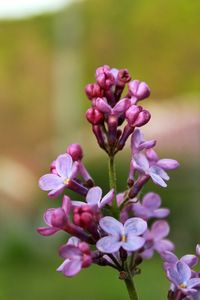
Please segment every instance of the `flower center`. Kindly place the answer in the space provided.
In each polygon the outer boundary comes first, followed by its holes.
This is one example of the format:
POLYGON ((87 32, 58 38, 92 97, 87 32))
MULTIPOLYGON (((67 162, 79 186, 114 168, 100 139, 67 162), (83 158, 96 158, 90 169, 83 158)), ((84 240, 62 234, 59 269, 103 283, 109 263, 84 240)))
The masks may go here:
POLYGON ((64 184, 67 185, 69 184, 70 180, 71 179, 67 178, 64 180, 64 184))
POLYGON ((122 243, 123 242, 126 242, 126 235, 123 234, 121 238, 122 243))
POLYGON ((187 285, 184 283, 182 283, 178 286, 181 288, 187 288, 187 285))

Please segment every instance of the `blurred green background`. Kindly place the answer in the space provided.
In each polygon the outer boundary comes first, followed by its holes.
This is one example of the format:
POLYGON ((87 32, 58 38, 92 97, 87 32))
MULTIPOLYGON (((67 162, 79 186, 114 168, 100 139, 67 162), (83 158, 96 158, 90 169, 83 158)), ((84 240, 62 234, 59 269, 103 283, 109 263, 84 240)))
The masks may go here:
MULTIPOLYGON (((152 96, 141 104, 152 112, 152 119, 144 131, 147 138, 156 138, 158 142, 157 149, 161 156, 175 158, 181 162, 181 168, 172 174, 168 189, 161 189, 150 184, 145 189, 160 192, 163 199, 163 206, 171 208, 169 220, 171 225, 170 237, 176 244, 178 255, 194 251, 196 243, 200 242, 199 161, 200 139, 200 107, 199 103, 200 89, 200 41, 199 37, 200 19, 200 0, 154 1, 126 0, 122 1, 106 0, 89 0, 74 3, 57 12, 19 20, 4 20, 0 21, 0 160, 0 300, 17 300, 54 299, 60 297, 71 300, 127 299, 126 291, 117 274, 111 270, 94 266, 81 272, 76 278, 68 279, 54 271, 63 261, 58 257, 57 248, 66 241, 66 236, 60 233, 53 237, 43 238, 36 233, 36 228, 43 224, 42 217, 43 211, 48 207, 55 207, 59 203, 47 199, 46 193, 38 190, 37 179, 48 171, 49 163, 60 153, 64 152, 69 143, 80 142, 85 150, 85 162, 95 181, 107 191, 108 186, 106 174, 107 166, 106 156, 98 149, 90 127, 84 119, 84 112, 90 104, 84 93, 86 83, 94 81, 94 72, 96 67, 105 64, 118 68, 128 68, 133 78, 147 81, 152 90, 152 96)), ((156 300, 165 299, 168 287, 160 258, 156 256, 150 261, 145 262, 142 268, 142 275, 135 278, 140 300, 152 299, 156 300)), ((117 162, 119 191, 123 191, 126 181, 130 156, 128 145, 126 150, 119 154, 117 162)))

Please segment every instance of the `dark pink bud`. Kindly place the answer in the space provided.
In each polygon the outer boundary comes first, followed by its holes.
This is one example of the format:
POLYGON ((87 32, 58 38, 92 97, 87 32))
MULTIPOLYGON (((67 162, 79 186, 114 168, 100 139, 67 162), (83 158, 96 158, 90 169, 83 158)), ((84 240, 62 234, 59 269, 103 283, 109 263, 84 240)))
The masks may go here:
POLYGON ((91 255, 83 255, 82 262, 82 268, 86 268, 90 266, 92 262, 92 260, 91 255))
POLYGON ((90 228, 94 220, 94 213, 92 209, 89 205, 85 204, 80 207, 76 207, 74 210, 74 214, 73 218, 74 224, 79 226, 87 230, 88 229, 90 228))
POLYGON ((96 76, 97 76, 106 72, 109 72, 110 71, 110 67, 108 65, 104 65, 99 67, 96 69, 96 76))
POLYGON ((122 86, 122 87, 131 80, 131 77, 127 69, 120 69, 117 76, 117 85, 122 86))
POLYGON ((103 114, 101 112, 94 108, 89 108, 86 113, 86 117, 89 122, 93 125, 101 124, 103 122, 104 118, 103 114))
POLYGON ((51 218, 51 223, 53 227, 61 228, 62 227, 66 224, 67 219, 65 211, 61 208, 57 208, 56 210, 55 208, 51 218))
POLYGON ((92 100, 94 98, 101 97, 103 96, 103 92, 100 87, 97 83, 93 83, 95 84, 90 84, 86 85, 85 90, 86 94, 88 97, 88 98, 92 100))
POLYGON ((140 127, 146 124, 150 120, 151 116, 152 115, 148 112, 150 111, 144 110, 140 112, 134 125, 135 126, 140 127))
POLYGON ((110 88, 111 86, 115 84, 115 79, 111 71, 109 66, 105 65, 106 66, 99 67, 96 71, 96 78, 98 85, 102 88, 106 90, 110 88))
POLYGON ((89 245, 85 242, 80 242, 78 245, 79 248, 82 253, 86 254, 90 254, 90 250, 89 245))
POLYGON ((150 93, 150 89, 148 85, 144 82, 142 82, 138 80, 134 80, 129 83, 129 91, 131 92, 132 96, 136 97, 139 100, 145 99, 145 98, 149 97, 150 93))
POLYGON ((70 156, 71 154, 71 156, 74 161, 81 160, 83 157, 83 151, 80 145, 78 144, 73 144, 69 145, 66 151, 66 154, 67 152, 70 156))
POLYGON ((56 166, 56 161, 55 160, 51 163, 50 168, 50 172, 57 175, 56 166))
POLYGON ((126 118, 130 126, 135 126, 135 123, 138 117, 142 110, 142 107, 141 106, 133 105, 126 111, 126 118))

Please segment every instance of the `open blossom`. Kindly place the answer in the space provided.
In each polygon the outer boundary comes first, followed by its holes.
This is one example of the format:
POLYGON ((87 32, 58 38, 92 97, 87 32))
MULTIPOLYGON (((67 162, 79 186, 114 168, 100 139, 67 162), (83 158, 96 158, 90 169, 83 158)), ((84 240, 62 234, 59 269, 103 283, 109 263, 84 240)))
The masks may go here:
POLYGON ((133 133, 131 137, 131 146, 132 154, 137 153, 145 149, 148 149, 154 147, 156 144, 156 140, 153 140, 145 141, 142 133, 140 129, 138 127, 133 133))
POLYGON ((73 163, 73 161, 70 155, 66 153, 66 154, 59 155, 55 162, 55 166, 56 174, 47 174, 41 177, 39 181, 39 186, 42 190, 46 191, 50 191, 48 194, 49 197, 56 197, 63 192, 64 188, 69 185, 70 180, 74 179, 77 175, 78 171, 78 166, 76 162, 73 163))
POLYGON ((145 242, 144 238, 140 236, 146 231, 147 227, 147 223, 143 220, 139 218, 131 218, 126 221, 124 225, 112 217, 108 216, 101 219, 99 223, 100 227, 102 228, 104 232, 109 235, 104 237, 98 241, 96 245, 98 250, 105 253, 113 253, 118 251, 121 247, 127 251, 135 251, 139 249, 143 246, 145 242))
POLYGON ((185 263, 183 261, 179 261, 174 265, 173 265, 166 270, 166 273, 168 278, 175 287, 179 290, 185 295, 189 295, 194 293, 197 292, 197 287, 200 287, 200 278, 191 278, 192 274, 190 267, 185 263))
MULTIPOLYGON (((102 208, 106 205, 112 203, 112 201, 114 197, 114 189, 110 190, 102 199, 102 190, 101 188, 96 186, 90 189, 89 190, 86 196, 86 201, 88 205, 92 206, 96 206, 101 209, 102 208)), ((80 201, 72 201, 73 206, 81 206, 85 203, 84 202, 80 201)))
POLYGON ((68 243, 60 248, 60 255, 65 259, 63 263, 61 264, 57 270, 58 272, 62 272, 65 276, 70 277, 74 276, 81 271, 82 268, 86 268, 89 267, 92 262, 91 252, 88 244, 84 242, 82 242, 78 239, 74 237, 70 239, 68 243))
POLYGON ((159 195, 155 193, 151 192, 148 192, 144 197, 140 204, 140 202, 135 203, 132 207, 134 212, 137 217, 140 217, 146 220, 147 220, 154 217, 155 218, 164 218, 168 216, 169 214, 169 209, 165 208, 159 208, 161 204, 161 199, 159 195))
POLYGON ((171 251, 175 248, 172 242, 164 238, 169 234, 169 226, 167 222, 163 220, 159 220, 159 221, 154 222, 151 228, 151 230, 147 230, 143 236, 145 238, 146 242, 144 246, 144 250, 141 254, 142 258, 143 258, 147 259, 152 257, 154 253, 154 251, 156 251, 160 254, 161 254, 165 251, 171 251))
POLYGON ((177 263, 180 259, 180 261, 185 263, 186 264, 191 268, 197 265, 199 260, 197 256, 195 255, 188 254, 183 256, 179 259, 178 258, 175 254, 169 251, 164 251, 161 255, 161 256, 164 261, 164 269, 166 270, 177 263))

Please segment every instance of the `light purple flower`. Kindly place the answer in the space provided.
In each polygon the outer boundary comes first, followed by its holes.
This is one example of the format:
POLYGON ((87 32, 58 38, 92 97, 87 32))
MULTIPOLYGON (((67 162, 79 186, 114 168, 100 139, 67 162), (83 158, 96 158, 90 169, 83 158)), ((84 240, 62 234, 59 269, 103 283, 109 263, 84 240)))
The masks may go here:
POLYGON ((37 229, 38 233, 39 233, 44 236, 48 236, 52 235, 61 230, 63 230, 64 226, 68 223, 70 210, 71 208, 71 201, 69 197, 64 195, 62 203, 62 207, 58 208, 51 208, 47 210, 44 214, 44 222, 49 226, 47 227, 40 227, 37 229))
POLYGON ((178 258, 175 254, 169 251, 166 251, 162 253, 161 256, 164 261, 164 269, 166 270, 171 267, 171 266, 176 264, 179 260, 183 262, 189 266, 191 268, 197 265, 198 263, 198 257, 195 255, 188 254, 183 256, 179 259, 178 258))
POLYGON ((104 237, 97 242, 96 246, 98 250, 104 253, 113 253, 118 251, 121 247, 127 251, 135 251, 139 249, 143 246, 145 242, 144 238, 140 236, 146 231, 147 227, 147 223, 143 220, 139 218, 131 218, 126 221, 124 225, 112 217, 108 216, 101 219, 99 223, 104 232, 109 235, 104 237))
POLYGON ((145 238, 146 242, 144 246, 144 251, 140 254, 144 259, 148 259, 152 257, 154 253, 154 251, 156 251, 160 254, 161 254, 165 251, 173 251, 174 247, 173 243, 167 239, 163 239, 169 234, 169 226, 167 222, 163 220, 159 220, 159 221, 154 222, 151 228, 151 230, 146 231, 144 235, 142 236, 145 238))
POLYGON ((42 190, 46 191, 50 191, 48 194, 49 197, 52 198, 56 197, 62 193, 65 187, 69 185, 70 181, 76 177, 78 172, 78 166, 77 162, 73 162, 72 157, 68 154, 67 153, 59 156, 58 157, 55 162, 55 174, 47 174, 43 176, 39 179, 39 186, 42 190))
POLYGON ((145 149, 148 149, 154 147, 156 144, 156 140, 153 140, 145 141, 142 133, 140 129, 136 128, 138 129, 135 129, 131 137, 131 144, 132 154, 137 153, 145 149))
POLYGON ((137 101, 142 100, 146 98, 149 97, 150 93, 150 89, 148 85, 144 82, 142 82, 139 80, 132 80, 128 85, 129 90, 132 96, 133 100, 134 105, 137 101))
POLYGON ((167 269, 166 273, 168 278, 172 284, 174 284, 177 289, 181 291, 184 295, 189 295, 198 291, 194 288, 200 286, 200 278, 191 278, 192 274, 190 267, 185 263, 182 261, 178 261, 176 264, 167 269))
POLYGON ((132 207, 134 212, 137 217, 140 217, 146 220, 147 220, 154 217, 155 218, 164 218, 169 215, 169 209, 165 208, 159 208, 161 204, 161 199, 159 195, 155 193, 151 192, 148 192, 143 198, 142 203, 138 202, 134 204, 133 205, 132 207))
POLYGON ((162 187, 166 187, 167 185, 165 181, 169 180, 169 177, 167 173, 160 167, 155 164, 151 165, 147 158, 144 154, 140 153, 138 153, 134 155, 133 162, 133 168, 146 175, 151 177, 152 181, 156 184, 162 187))
MULTIPOLYGON (((86 196, 86 200, 87 204, 91 205, 92 206, 97 206, 101 209, 102 208, 106 205, 112 203, 112 201, 114 197, 114 189, 110 190, 102 199, 102 189, 99 187, 97 186, 90 189, 89 190, 86 196)), ((84 205, 84 202, 80 201, 72 201, 72 205, 75 206, 75 207, 84 205)))
POLYGON ((92 262, 92 259, 90 250, 88 244, 84 242, 79 242, 81 241, 76 238, 71 238, 67 244, 62 246, 60 249, 60 255, 65 259, 63 263, 61 264, 57 270, 58 272, 62 272, 65 276, 69 277, 73 277, 74 276, 81 271, 82 267, 83 268, 89 267, 92 262))
POLYGON ((179 167, 179 162, 173 159, 159 159, 159 158, 156 152, 152 149, 147 149, 145 154, 147 158, 151 164, 155 164, 159 167, 165 170, 174 170, 179 167))

